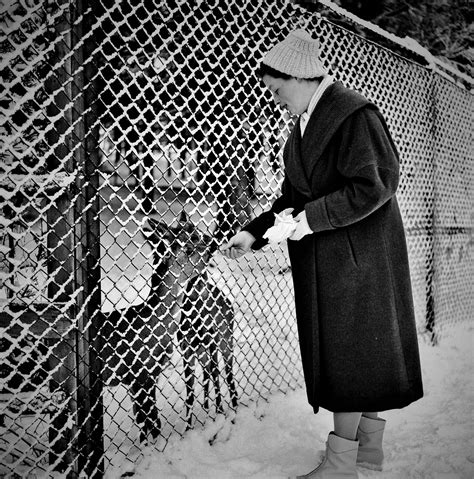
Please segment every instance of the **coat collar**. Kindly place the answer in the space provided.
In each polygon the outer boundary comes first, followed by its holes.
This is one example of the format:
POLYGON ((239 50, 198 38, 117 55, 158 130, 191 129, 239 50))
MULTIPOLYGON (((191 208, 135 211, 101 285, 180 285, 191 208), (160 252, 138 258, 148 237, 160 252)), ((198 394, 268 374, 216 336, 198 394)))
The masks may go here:
POLYGON ((329 142, 345 120, 356 111, 364 107, 376 107, 360 94, 343 86, 340 82, 335 82, 327 88, 310 117, 303 136, 301 139, 300 119, 298 119, 285 147, 285 169, 290 181, 294 187, 306 196, 311 196, 310 178, 314 168, 320 159, 329 142))
POLYGON ((301 136, 300 119, 299 117, 286 143, 283 156, 285 165, 285 171, 291 184, 301 193, 305 196, 311 197, 311 190, 308 178, 309 178, 303 166, 301 150, 301 136))

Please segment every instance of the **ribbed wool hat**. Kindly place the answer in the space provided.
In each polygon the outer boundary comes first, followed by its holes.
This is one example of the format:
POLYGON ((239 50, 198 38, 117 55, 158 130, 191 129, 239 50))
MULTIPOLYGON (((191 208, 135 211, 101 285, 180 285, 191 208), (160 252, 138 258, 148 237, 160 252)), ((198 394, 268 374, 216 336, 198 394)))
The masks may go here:
POLYGON ((304 79, 324 76, 328 73, 324 68, 319 57, 319 42, 311 37, 309 33, 303 29, 299 29, 289 33, 285 39, 271 48, 263 59, 263 63, 276 70, 294 77, 304 79))

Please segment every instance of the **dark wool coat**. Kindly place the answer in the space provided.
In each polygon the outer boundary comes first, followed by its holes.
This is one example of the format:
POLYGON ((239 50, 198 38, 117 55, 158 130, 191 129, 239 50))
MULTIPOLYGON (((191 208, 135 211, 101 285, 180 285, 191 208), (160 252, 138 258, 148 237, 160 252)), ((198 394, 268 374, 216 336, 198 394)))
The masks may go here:
POLYGON ((315 232, 298 241, 287 241, 294 285, 296 313, 302 361, 308 399, 315 412, 321 407, 333 412, 371 412, 403 407, 422 397, 423 392, 406 242, 403 225, 395 195, 399 180, 399 161, 397 152, 385 122, 377 107, 360 95, 336 82, 325 91, 310 118, 302 139, 298 120, 284 148, 285 176, 281 196, 275 201, 271 209, 253 220, 244 228, 258 239, 252 248, 259 249, 267 243, 262 237, 266 230, 274 224, 274 213, 293 206, 295 217, 304 207, 310 228, 315 232))

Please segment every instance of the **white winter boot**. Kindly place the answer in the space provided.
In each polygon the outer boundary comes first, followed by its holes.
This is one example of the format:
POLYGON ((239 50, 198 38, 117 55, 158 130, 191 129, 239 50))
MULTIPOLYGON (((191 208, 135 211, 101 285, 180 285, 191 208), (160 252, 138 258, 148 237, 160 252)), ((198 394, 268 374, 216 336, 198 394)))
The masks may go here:
POLYGON ((306 478, 311 479, 357 479, 358 477, 356 466, 356 462, 358 450, 358 440, 352 441, 338 436, 331 432, 328 437, 325 456, 322 463, 315 469, 306 475, 296 477, 300 479, 306 478))
POLYGON ((373 419, 362 416, 359 425, 356 438, 359 440, 359 448, 357 456, 357 465, 370 469, 380 471, 382 470, 384 455, 382 445, 383 435, 386 421, 380 418, 373 419))

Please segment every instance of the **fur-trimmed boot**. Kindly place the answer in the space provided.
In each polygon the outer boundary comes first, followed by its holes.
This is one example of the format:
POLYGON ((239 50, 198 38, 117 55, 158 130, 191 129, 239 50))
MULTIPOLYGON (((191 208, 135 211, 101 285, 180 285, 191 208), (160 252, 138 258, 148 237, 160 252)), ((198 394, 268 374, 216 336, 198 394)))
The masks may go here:
POLYGON ((356 462, 358 450, 358 440, 352 441, 338 436, 331 431, 328 437, 325 456, 322 463, 316 469, 305 475, 301 476, 297 476, 297 479, 357 479, 358 477, 356 466, 356 462))
POLYGON ((386 421, 380 418, 373 419, 362 416, 359 425, 356 438, 359 440, 359 448, 357 456, 357 465, 370 469, 380 471, 382 470, 384 457, 382 446, 383 435, 386 421))

